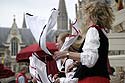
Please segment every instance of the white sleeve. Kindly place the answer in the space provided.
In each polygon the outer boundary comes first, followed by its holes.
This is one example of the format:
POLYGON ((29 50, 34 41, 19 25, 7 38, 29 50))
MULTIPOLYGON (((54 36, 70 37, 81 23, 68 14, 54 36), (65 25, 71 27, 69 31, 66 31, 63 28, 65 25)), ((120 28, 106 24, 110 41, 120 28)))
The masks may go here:
POLYGON ((72 71, 67 73, 67 69, 69 65, 73 64, 74 61, 71 59, 67 59, 65 63, 65 70, 66 78, 72 78, 74 76, 74 72, 72 72, 72 71))
POLYGON ((73 62, 73 60, 71 59, 67 59, 65 63, 65 73, 67 70, 68 66, 72 64, 73 62))
POLYGON ((25 78, 22 76, 21 75, 18 79, 18 83, 25 83, 25 78))
POLYGON ((72 78, 74 79, 68 78, 60 78, 60 83, 78 83, 78 78, 72 78))
POLYGON ((85 65, 90 68, 91 67, 93 67, 97 61, 99 57, 98 53, 98 49, 100 45, 100 40, 99 42, 100 37, 99 39, 99 34, 97 29, 93 27, 90 27, 87 32, 84 44, 82 49, 83 51, 80 55, 80 60, 83 66, 84 65, 85 65))

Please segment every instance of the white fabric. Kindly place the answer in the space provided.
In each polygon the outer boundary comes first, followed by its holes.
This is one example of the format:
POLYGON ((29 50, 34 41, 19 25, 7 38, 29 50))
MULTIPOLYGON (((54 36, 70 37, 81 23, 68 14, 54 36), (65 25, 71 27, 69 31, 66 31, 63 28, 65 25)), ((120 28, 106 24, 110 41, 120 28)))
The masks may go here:
POLYGON ((72 78, 74 79, 68 78, 60 78, 60 83, 78 83, 78 78, 72 78))
POLYGON ((46 39, 47 35, 52 29, 55 25, 57 21, 57 17, 59 12, 57 10, 53 10, 53 11, 50 17, 46 26, 45 31, 43 31, 43 36, 42 34, 40 41, 41 39, 40 44, 41 47, 47 54, 52 55, 48 50, 46 47, 46 39))
POLYGON ((65 41, 62 46, 60 50, 60 51, 64 51, 68 49, 74 42, 80 34, 80 31, 78 27, 78 23, 77 22, 73 25, 72 26, 72 33, 70 34, 74 36, 70 36, 66 37, 65 41))
POLYGON ((72 71, 68 73, 67 72, 68 66, 72 64, 73 64, 74 61, 71 59, 67 59, 65 63, 65 70, 66 78, 72 78, 74 74, 74 72, 72 71))
POLYGON ((30 73, 33 78, 37 79, 37 83, 41 83, 39 77, 38 76, 38 72, 36 70, 36 65, 34 64, 36 64, 33 57, 28 58, 30 59, 30 63, 29 70, 30 73), (35 68, 32 68, 33 67, 35 68))
POLYGON ((74 36, 70 37, 66 37, 65 41, 63 45, 60 50, 60 51, 64 51, 70 47, 74 42, 77 38, 79 36, 74 37, 74 36))
POLYGON ((84 45, 82 49, 83 51, 80 55, 80 60, 82 64, 82 65, 86 65, 88 67, 93 67, 97 61, 99 57, 98 53, 98 49, 100 45, 100 43, 99 38, 100 40, 98 30, 94 27, 90 27, 87 32, 85 40, 84 45))
POLYGON ((72 71, 67 73, 67 69, 69 65, 73 64, 74 61, 71 59, 66 59, 65 57, 66 62, 65 60, 64 62, 61 66, 61 62, 60 65, 60 69, 64 68, 65 66, 65 73, 66 77, 63 77, 59 78, 60 82, 61 83, 78 83, 78 79, 77 78, 73 78, 73 77, 75 73, 76 68, 72 68, 74 69, 72 71), (65 64, 65 65, 64 66, 64 64, 65 64))
POLYGON ((37 75, 38 73, 36 70, 35 62, 32 56, 30 57, 29 58, 30 62, 29 71, 32 77, 39 79, 37 75), (32 67, 33 67, 33 68, 32 69, 32 67))
POLYGON ((45 23, 46 21, 39 16, 30 16, 26 14, 25 16, 26 22, 27 27, 30 29, 34 37, 37 42, 38 43, 39 43, 39 39, 41 34, 41 30, 42 32, 44 25, 45 27, 45 23))
MULTIPOLYGON (((68 74, 67 71, 68 66, 72 64, 73 62, 73 60, 71 59, 67 59, 65 63, 65 71, 66 77, 63 77, 59 78, 60 82, 61 83, 78 83, 78 78, 73 78, 73 77, 75 73, 76 68, 72 68, 74 69, 70 72, 68 74)), ((62 65, 61 68, 63 68, 62 65)), ((54 79, 53 80, 54 82, 54 79)))
POLYGON ((45 24, 41 18, 37 16, 32 16, 26 15, 26 23, 27 25, 30 29, 33 35, 37 42, 38 44, 39 42, 39 38, 41 40, 40 43, 40 47, 43 48, 41 49, 47 53, 47 54, 52 55, 49 51, 46 46, 46 39, 47 35, 51 33, 51 31, 55 25, 57 21, 57 17, 59 12, 58 10, 53 9, 48 21, 45 27, 45 24), (42 35, 40 34, 42 33, 42 35), (41 38, 40 36, 41 35, 41 38))
POLYGON ((67 59, 65 63, 65 71, 66 77, 64 77, 60 78, 60 83, 77 83, 78 81, 78 79, 77 78, 73 78, 75 72, 73 71, 76 69, 75 67, 72 71, 67 73, 67 69, 69 65, 71 65, 74 61, 71 59, 67 59))
POLYGON ((32 56, 30 58, 30 68, 29 69, 30 69, 30 73, 33 77, 38 79, 37 81, 38 83, 42 83, 39 81, 38 80, 40 80, 41 78, 42 82, 45 83, 51 83, 48 78, 47 76, 46 65, 45 63, 38 59, 35 55, 38 55, 36 54, 34 55, 33 53, 32 56), (37 68, 35 69, 31 68, 32 67, 37 68), (40 78, 40 79, 39 79, 38 74, 39 74, 40 78))

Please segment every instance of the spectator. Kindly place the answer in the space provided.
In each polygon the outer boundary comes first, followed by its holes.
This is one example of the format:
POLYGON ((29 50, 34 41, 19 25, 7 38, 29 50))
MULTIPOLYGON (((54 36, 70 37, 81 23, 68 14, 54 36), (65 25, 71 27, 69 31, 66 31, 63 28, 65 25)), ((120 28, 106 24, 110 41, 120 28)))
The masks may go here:
POLYGON ((28 83, 28 79, 27 79, 26 75, 25 75, 28 69, 29 68, 25 65, 22 65, 20 69, 20 72, 17 74, 16 79, 16 83, 28 83))

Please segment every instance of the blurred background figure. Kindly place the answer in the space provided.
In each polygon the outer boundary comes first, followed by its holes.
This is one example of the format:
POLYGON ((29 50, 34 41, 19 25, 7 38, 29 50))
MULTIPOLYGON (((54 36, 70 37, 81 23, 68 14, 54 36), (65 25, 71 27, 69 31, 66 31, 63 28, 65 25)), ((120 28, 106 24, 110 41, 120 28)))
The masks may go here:
POLYGON ((116 75, 114 67, 111 67, 110 79, 110 83, 120 83, 120 77, 117 75, 116 75))
POLYGON ((120 83, 125 83, 125 71, 120 71, 122 72, 119 72, 120 79, 120 83))
POLYGON ((20 68, 20 72, 17 74, 16 79, 16 83, 28 83, 28 78, 26 76, 27 70, 28 72, 28 67, 26 65, 22 65, 20 68))

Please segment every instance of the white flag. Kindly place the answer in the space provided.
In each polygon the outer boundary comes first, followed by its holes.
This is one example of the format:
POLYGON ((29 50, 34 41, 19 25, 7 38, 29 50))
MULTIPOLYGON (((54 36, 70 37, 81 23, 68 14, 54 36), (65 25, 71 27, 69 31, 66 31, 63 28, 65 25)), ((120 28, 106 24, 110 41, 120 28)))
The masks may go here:
POLYGON ((34 37, 37 42, 38 43, 39 43, 42 50, 46 53, 50 55, 52 55, 49 51, 46 46, 46 39, 48 34, 52 32, 51 31, 55 25, 57 21, 57 17, 59 12, 58 10, 53 9, 48 21, 46 25, 45 22, 46 21, 40 18, 42 17, 36 16, 32 16, 28 14, 26 14, 26 23, 27 25, 30 29, 34 37))
POLYGON ((73 44, 80 34, 80 32, 78 28, 77 19, 74 24, 73 22, 71 29, 72 27, 72 34, 65 38, 65 41, 62 46, 60 50, 61 51, 63 51, 67 49, 73 44))
POLYGON ((39 56, 35 53, 34 52, 30 58, 30 64, 29 68, 30 70, 30 74, 37 79, 37 82, 42 83, 40 82, 45 83, 51 83, 49 79, 48 78, 47 73, 46 64, 37 58, 36 56, 39 56), (35 55, 34 56, 34 54, 35 54, 35 55))
POLYGON ((39 42, 39 40, 41 33, 42 32, 45 25, 46 20, 41 18, 40 16, 30 16, 26 14, 25 16, 27 27, 31 30, 31 34, 32 33, 34 37, 37 42, 38 44, 39 42))
POLYGON ((46 25, 45 30, 44 28, 43 33, 40 38, 40 45, 41 47, 47 54, 52 55, 48 50, 46 47, 46 40, 47 34, 51 32, 52 29, 55 25, 57 21, 57 17, 59 12, 57 11, 59 10, 53 10, 53 11, 49 19, 47 24, 46 25))

